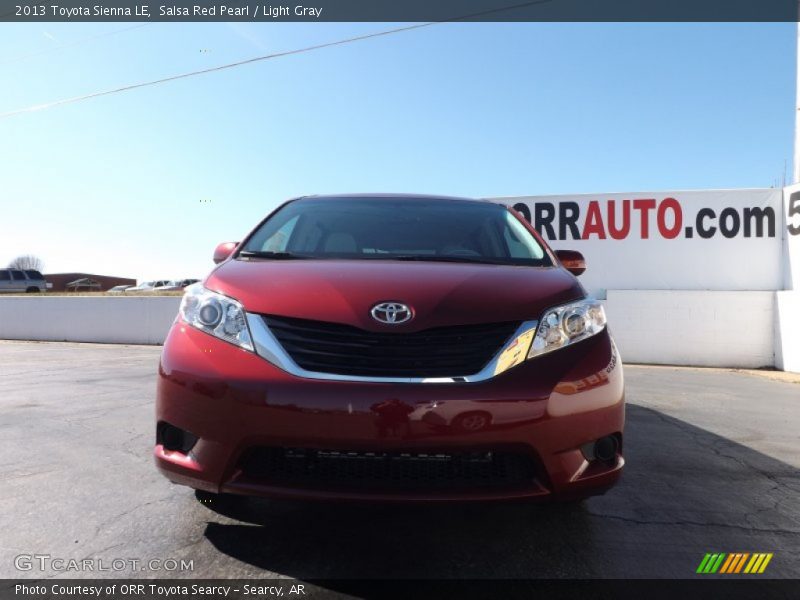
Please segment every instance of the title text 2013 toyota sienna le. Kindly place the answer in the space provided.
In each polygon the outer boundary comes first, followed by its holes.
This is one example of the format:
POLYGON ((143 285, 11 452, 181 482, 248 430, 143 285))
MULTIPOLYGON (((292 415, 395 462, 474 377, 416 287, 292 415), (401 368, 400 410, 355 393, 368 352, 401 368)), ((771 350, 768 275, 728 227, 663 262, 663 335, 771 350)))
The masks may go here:
POLYGON ((279 206, 240 243, 220 244, 215 253, 216 268, 202 283, 189 287, 163 349, 158 380, 155 460, 162 473, 172 481, 212 493, 351 500, 426 501, 514 499, 574 499, 604 492, 617 480, 623 467, 624 393, 622 367, 600 303, 588 298, 575 276, 585 268, 578 252, 552 251, 531 226, 513 210, 490 202, 431 196, 359 195, 298 198, 279 206))

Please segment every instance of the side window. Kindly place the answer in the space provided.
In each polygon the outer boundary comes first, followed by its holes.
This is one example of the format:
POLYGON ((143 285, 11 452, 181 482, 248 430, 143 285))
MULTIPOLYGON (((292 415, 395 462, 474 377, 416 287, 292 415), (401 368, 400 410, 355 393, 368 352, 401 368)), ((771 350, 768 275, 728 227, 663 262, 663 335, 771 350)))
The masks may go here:
POLYGON ((10 279, 10 272, 7 270, 0 270, 0 281, 9 281, 10 279))
POLYGON ((25 273, 28 277, 30 279, 43 279, 43 278, 42 274, 38 271, 34 270, 26 270, 25 273))
POLYGON ((289 240, 297 224, 299 218, 299 214, 289 220, 282 226, 271 236, 266 240, 262 246, 262 251, 273 252, 282 252, 286 251, 289 240))
POLYGON ((13 280, 18 281, 24 281, 25 279, 24 273, 20 270, 12 270, 11 272, 12 278, 13 280))

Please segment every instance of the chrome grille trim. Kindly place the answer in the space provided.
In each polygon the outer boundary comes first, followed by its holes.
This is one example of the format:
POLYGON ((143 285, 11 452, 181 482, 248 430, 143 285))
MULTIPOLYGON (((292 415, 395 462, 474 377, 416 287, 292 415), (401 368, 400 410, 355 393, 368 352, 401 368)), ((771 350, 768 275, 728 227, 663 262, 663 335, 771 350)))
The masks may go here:
POLYGON ((372 383, 442 384, 453 383, 474 383, 488 380, 494 377, 500 356, 513 344, 517 337, 528 332, 534 332, 538 324, 536 320, 524 321, 484 367, 479 372, 472 374, 456 375, 449 377, 421 378, 407 377, 384 377, 345 375, 304 370, 293 360, 266 325, 261 315, 254 313, 245 313, 254 345, 256 354, 281 369, 295 376, 307 379, 372 383))

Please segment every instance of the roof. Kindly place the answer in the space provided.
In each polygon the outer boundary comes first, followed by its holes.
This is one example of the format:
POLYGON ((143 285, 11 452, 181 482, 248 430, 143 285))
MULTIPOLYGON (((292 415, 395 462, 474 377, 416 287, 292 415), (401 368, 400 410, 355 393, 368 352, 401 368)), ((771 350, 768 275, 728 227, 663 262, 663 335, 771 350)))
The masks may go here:
POLYGON ((96 285, 99 286, 100 282, 90 278, 82 278, 77 280, 69 282, 65 285, 70 286, 79 286, 88 285, 92 286, 96 285))
POLYGON ((293 198, 296 200, 315 199, 330 200, 360 198, 389 199, 395 200, 400 199, 413 201, 416 200, 442 200, 490 203, 488 200, 453 196, 430 194, 388 193, 352 193, 350 194, 330 194, 310 195, 293 198))
POLYGON ((96 278, 102 278, 125 279, 133 279, 129 278, 112 275, 104 275, 88 273, 80 272, 68 272, 66 273, 51 273, 45 274, 45 277, 72 277, 79 278, 83 277, 96 278))

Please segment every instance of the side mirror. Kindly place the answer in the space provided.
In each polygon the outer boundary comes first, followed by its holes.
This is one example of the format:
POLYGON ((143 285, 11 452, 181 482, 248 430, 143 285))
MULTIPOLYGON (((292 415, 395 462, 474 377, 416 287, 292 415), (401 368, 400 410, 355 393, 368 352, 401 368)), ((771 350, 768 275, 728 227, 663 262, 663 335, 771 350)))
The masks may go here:
POLYGON ((229 258, 237 246, 239 242, 227 242, 223 243, 220 243, 216 248, 213 255, 213 260, 215 264, 219 264, 229 258))
POLYGON ((562 266, 574 275, 578 276, 585 272, 586 268, 586 263, 584 257, 580 252, 571 250, 555 250, 555 254, 562 266))

